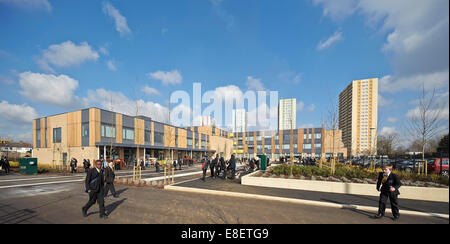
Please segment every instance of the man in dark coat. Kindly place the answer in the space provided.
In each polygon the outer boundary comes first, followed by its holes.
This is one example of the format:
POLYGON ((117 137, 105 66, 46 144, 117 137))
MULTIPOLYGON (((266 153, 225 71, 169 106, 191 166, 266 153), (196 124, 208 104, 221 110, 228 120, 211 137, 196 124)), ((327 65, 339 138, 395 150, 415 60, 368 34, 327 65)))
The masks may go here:
POLYGON ((70 164, 71 169, 71 173, 75 173, 74 172, 76 173, 77 167, 77 160, 74 158, 72 158, 70 164))
POLYGON ((217 164, 218 159, 218 155, 216 155, 216 157, 211 161, 210 168, 210 173, 212 174, 209 176, 215 179, 216 177, 215 173, 215 169, 217 164))
POLYGON ((5 174, 9 174, 10 168, 10 166, 8 158, 5 156, 4 159, 3 164, 2 166, 5 171, 5 174))
POLYGON ((85 173, 87 173, 90 167, 90 163, 85 159, 83 161, 83 168, 85 169, 85 173))
POLYGON ((209 164, 209 159, 208 161, 207 157, 203 156, 203 158, 201 162, 202 163, 203 177, 201 178, 203 182, 204 181, 205 181, 206 174, 209 164))
POLYGON ((108 218, 105 212, 104 199, 104 177, 102 169, 102 160, 96 160, 95 167, 89 170, 86 176, 85 183, 85 192, 89 194, 89 200, 86 204, 82 209, 83 216, 86 217, 88 209, 96 202, 99 204, 100 218, 108 218))
POLYGON ((398 220, 400 216, 399 214, 398 199, 398 195, 400 194, 399 189, 402 185, 397 175, 391 172, 393 167, 391 164, 383 166, 383 172, 380 172, 377 183, 376 187, 377 191, 381 192, 379 200, 379 207, 378 214, 373 217, 378 218, 383 217, 385 213, 386 203, 388 198, 389 198, 394 221, 395 220, 398 220), (381 190, 380 188, 381 185, 381 190))
POLYGON ((234 179, 235 178, 236 166, 236 161, 235 156, 233 153, 230 159, 231 176, 231 179, 234 179))
POLYGON ((114 171, 113 162, 110 162, 108 166, 108 167, 105 168, 105 182, 106 182, 104 198, 105 197, 107 196, 109 191, 111 191, 112 195, 116 198, 118 197, 116 193, 114 185, 115 175, 114 171))

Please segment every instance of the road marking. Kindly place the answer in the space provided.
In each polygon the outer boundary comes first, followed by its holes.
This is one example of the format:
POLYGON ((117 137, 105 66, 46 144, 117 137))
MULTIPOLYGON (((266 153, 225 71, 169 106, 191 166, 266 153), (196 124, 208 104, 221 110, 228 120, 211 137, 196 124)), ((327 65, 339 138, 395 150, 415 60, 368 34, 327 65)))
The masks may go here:
MULTIPOLYGON (((38 183, 22 184, 16 185, 0 186, 0 190, 1 189, 20 187, 36 186, 41 185, 58 184, 67 183, 80 182, 85 180, 85 179, 84 175, 81 179, 70 180, 64 181, 57 181, 38 183)), ((33 180, 51 179, 60 178, 75 177, 77 176, 57 176, 59 177, 54 176, 56 177, 35 178, 21 179, 9 180, 5 180, 2 182, 11 181, 33 180)), ((175 174, 174 178, 185 176, 193 175, 198 174, 203 172, 201 171, 197 171, 195 172, 180 174, 175 174)), ((155 177, 143 179, 144 180, 152 181, 155 180, 160 180, 164 179, 164 175, 159 177, 155 177)), ((130 176, 122 176, 116 178, 125 177, 130 177, 133 175, 128 175, 130 176)), ((145 175, 156 174, 156 171, 155 173, 143 174, 145 175)), ((131 172, 120 172, 125 174, 128 173, 133 173, 131 172)))
POLYGON ((21 187, 34 186, 41 185, 58 184, 64 183, 79 182, 84 181, 84 179, 76 179, 78 180, 62 181, 47 182, 41 183, 24 184, 18 185, 0 186, 0 189, 10 188, 21 187))
MULTIPOLYGON (((197 171, 195 172, 179 174, 175 174, 174 177, 175 178, 180 177, 193 175, 200 174, 204 171, 197 171)), ((158 177, 148 178, 142 179, 146 181, 150 181, 163 180, 164 178, 164 176, 160 176, 158 177)), ((171 178, 171 175, 167 176, 165 177, 167 178, 171 178)))

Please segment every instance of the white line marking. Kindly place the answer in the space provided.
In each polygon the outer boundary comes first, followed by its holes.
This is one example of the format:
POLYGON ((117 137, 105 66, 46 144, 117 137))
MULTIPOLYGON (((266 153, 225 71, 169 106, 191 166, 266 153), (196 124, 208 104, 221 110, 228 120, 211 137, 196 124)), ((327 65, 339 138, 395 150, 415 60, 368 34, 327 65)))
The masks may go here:
POLYGON ((38 183, 27 184, 15 185, 4 186, 0 186, 0 189, 10 188, 19 187, 35 186, 40 185, 59 184, 64 183, 79 182, 84 181, 84 179, 76 179, 78 180, 61 181, 50 182, 38 183))

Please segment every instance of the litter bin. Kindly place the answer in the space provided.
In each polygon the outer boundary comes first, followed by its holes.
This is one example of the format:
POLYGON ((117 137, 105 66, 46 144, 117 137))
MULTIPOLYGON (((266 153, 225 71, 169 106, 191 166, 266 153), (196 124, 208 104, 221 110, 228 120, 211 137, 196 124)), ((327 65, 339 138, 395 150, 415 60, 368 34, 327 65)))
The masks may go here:
POLYGON ((19 159, 19 172, 22 173, 30 175, 31 174, 37 174, 38 170, 37 169, 37 158, 25 157, 19 159))
POLYGON ((260 159, 260 170, 266 170, 267 166, 267 156, 265 155, 258 155, 258 156, 260 159))

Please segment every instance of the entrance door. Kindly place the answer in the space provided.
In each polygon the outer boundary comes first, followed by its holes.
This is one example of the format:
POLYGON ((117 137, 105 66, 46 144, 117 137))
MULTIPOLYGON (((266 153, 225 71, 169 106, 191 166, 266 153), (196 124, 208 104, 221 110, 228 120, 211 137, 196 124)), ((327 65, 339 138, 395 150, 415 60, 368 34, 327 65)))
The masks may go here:
POLYGON ((63 166, 66 166, 67 164, 67 153, 62 153, 63 166))

